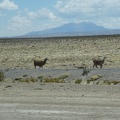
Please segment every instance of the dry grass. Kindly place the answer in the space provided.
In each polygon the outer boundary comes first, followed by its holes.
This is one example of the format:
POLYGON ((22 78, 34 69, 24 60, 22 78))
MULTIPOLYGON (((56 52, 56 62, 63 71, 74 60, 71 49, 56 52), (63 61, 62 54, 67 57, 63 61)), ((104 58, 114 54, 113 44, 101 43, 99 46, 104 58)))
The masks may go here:
POLYGON ((65 79, 70 76, 68 75, 70 74, 64 74, 58 77, 60 79, 65 79))
POLYGON ((75 84, 80 84, 82 81, 82 79, 77 79, 76 81, 75 79, 75 84))
POLYGON ((27 78, 16 78, 13 82, 17 81, 20 82, 24 82, 28 83, 31 82, 35 82, 39 81, 35 78, 31 77, 30 78, 26 77, 27 78))
POLYGON ((112 81, 108 80, 104 80, 103 83, 105 85, 116 85, 120 84, 120 81, 118 80, 110 80, 112 81))
POLYGON ((64 83, 66 82, 62 79, 56 78, 46 78, 42 81, 45 83, 64 83))
POLYGON ((90 66, 92 66, 92 59, 97 56, 107 56, 107 58, 103 67, 109 67, 107 66, 114 67, 119 67, 120 65, 120 38, 119 36, 101 36, 103 37, 97 36, 99 37, 77 37, 61 38, 37 39, 29 40, 24 39, 13 41, 14 40, 9 41, 9 40, 0 41, 0 52, 1 50, 0 59, 0 67, 3 68, 34 68, 33 63, 33 59, 43 59, 47 57, 48 57, 47 65, 46 63, 45 67, 54 68, 71 68, 76 67, 83 63, 83 61, 90 66))
MULTIPOLYGON (((93 75, 95 76, 91 76, 87 81, 88 85, 90 82, 95 82, 96 81, 102 77, 102 75, 93 75)), ((97 83, 98 85, 98 82, 97 83)))
POLYGON ((4 75, 4 74, 1 70, 0 73, 0 82, 4 81, 5 76, 4 75))

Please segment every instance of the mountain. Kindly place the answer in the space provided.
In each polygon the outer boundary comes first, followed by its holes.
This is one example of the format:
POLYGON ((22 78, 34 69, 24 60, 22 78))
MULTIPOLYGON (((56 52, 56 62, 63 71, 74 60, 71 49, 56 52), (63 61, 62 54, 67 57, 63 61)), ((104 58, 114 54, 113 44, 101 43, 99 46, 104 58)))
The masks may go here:
POLYGON ((105 28, 102 26, 97 26, 96 24, 89 22, 84 22, 80 23, 70 23, 63 25, 59 27, 48 29, 40 31, 34 31, 18 37, 49 37, 64 36, 80 36, 95 35, 107 35, 116 34, 120 34, 120 29, 109 29, 105 28))

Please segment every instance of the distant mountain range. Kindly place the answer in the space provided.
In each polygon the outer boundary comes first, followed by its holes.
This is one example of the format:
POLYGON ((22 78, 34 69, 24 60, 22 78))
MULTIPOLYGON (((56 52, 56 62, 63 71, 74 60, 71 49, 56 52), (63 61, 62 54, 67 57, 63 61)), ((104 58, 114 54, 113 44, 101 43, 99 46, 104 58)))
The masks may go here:
POLYGON ((109 35, 120 34, 120 29, 112 29, 104 28, 103 26, 99 26, 93 23, 89 22, 84 22, 80 23, 70 23, 63 25, 59 27, 48 29, 40 31, 35 31, 25 34, 21 36, 16 36, 19 37, 51 37, 66 36, 85 36, 100 35, 109 35))

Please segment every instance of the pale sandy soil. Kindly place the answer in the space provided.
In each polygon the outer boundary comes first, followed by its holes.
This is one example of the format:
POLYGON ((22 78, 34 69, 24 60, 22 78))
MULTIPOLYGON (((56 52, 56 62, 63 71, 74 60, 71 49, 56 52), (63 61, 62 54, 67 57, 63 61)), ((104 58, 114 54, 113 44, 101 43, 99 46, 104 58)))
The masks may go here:
POLYGON ((120 92, 120 87, 119 85, 113 86, 115 85, 82 85, 66 83, 53 83, 49 84, 33 83, 10 83, 2 82, 0 85, 0 119, 3 120, 19 120, 23 119, 30 120, 78 120, 118 120, 120 117, 120 97, 119 90, 120 92))
POLYGON ((120 80, 120 75, 119 71, 120 63, 120 36, 109 36, 107 37, 92 37, 70 38, 63 38, 36 40, 31 40, 27 41, 22 40, 18 41, 0 41, 0 52, 1 50, 0 59, 0 67, 4 72, 6 76, 5 81, 0 83, 0 120, 23 120, 21 119, 30 120, 118 120, 120 117, 120 85, 109 85, 101 84, 97 85, 94 81, 89 84, 85 81, 90 78, 89 77, 97 75, 103 75, 98 81, 105 80, 120 80), (34 82, 26 82, 14 81, 15 78, 20 78, 25 75, 30 76, 37 78, 39 76, 45 76, 49 78, 68 74, 69 77, 65 79, 65 83, 45 83, 40 81, 34 82), (103 57, 106 56, 107 58, 104 65, 102 70, 97 70, 95 69, 90 72, 88 76, 82 76, 82 70, 77 68, 83 63, 85 63, 92 67, 92 58, 96 57, 99 56, 103 57), (43 59, 46 57, 49 59, 43 69, 37 68, 35 71, 33 64, 33 59, 43 59), (75 84, 75 80, 79 78, 83 80, 81 84, 75 84))

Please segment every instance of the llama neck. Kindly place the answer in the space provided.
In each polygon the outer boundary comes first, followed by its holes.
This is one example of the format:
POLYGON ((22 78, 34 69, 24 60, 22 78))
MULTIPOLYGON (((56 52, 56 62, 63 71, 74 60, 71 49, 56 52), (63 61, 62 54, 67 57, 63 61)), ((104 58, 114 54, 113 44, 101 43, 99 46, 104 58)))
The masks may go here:
POLYGON ((104 64, 104 62, 106 58, 105 56, 102 61, 104 64))
POLYGON ((47 60, 46 58, 43 62, 45 64, 47 60))

